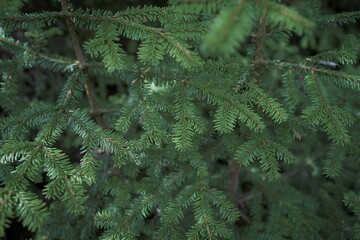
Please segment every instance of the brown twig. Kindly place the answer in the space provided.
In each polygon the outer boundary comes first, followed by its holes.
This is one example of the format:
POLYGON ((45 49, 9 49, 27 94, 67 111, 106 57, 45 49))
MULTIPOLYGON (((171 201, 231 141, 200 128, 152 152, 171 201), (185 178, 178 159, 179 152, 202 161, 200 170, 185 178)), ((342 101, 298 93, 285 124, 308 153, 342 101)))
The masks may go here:
POLYGON ((230 195, 234 202, 236 202, 237 198, 238 188, 239 184, 239 180, 240 166, 238 162, 234 160, 233 160, 229 162, 229 181, 228 190, 230 195))
POLYGON ((255 37, 256 46, 256 50, 254 58, 254 61, 256 65, 256 73, 255 75, 257 82, 260 82, 260 78, 263 66, 264 59, 263 58, 263 53, 265 45, 266 33, 266 16, 261 16, 259 20, 259 26, 258 31, 255 37))
MULTIPOLYGON (((86 68, 86 64, 83 52, 82 51, 79 41, 75 28, 73 24, 70 20, 69 18, 65 17, 65 19, 68 29, 71 39, 72 40, 76 56, 79 62, 79 66, 82 70, 85 66, 86 68)), ((67 5, 66 0, 60 0, 62 8, 62 10, 65 14, 70 12, 69 11, 67 5)))
POLYGON ((255 63, 260 63, 260 64, 264 61, 263 57, 263 53, 265 45, 266 31, 266 16, 261 16, 259 19, 259 26, 258 31, 255 37, 256 45, 256 51, 254 59, 255 63))
POLYGON ((235 160, 233 160, 229 162, 229 182, 228 189, 230 196, 233 201, 238 207, 239 213, 240 211, 240 217, 248 224, 252 223, 251 222, 251 218, 247 215, 243 209, 244 207, 242 203, 243 203, 243 199, 239 197, 238 191, 239 187, 239 181, 240 167, 239 163, 235 160))
MULTIPOLYGON (((79 40, 78 36, 76 32, 74 24, 73 24, 68 16, 70 12, 69 12, 66 0, 60 0, 61 5, 64 18, 66 22, 71 39, 73 43, 73 45, 75 52, 76 57, 79 63, 79 68, 83 70, 84 71, 86 71, 87 65, 79 40)), ((93 80, 91 78, 87 78, 85 85, 85 87, 86 93, 90 108, 90 112, 93 116, 95 120, 102 128, 106 128, 106 124, 104 120, 102 115, 97 114, 95 115, 92 113, 98 112, 96 104, 96 100, 93 80)))
POLYGON ((96 105, 95 99, 94 83, 91 78, 88 77, 85 84, 85 88, 89 104, 90 108, 90 115, 91 113, 97 123, 103 128, 107 128, 106 124, 103 118, 103 115, 98 113, 100 112, 96 105))

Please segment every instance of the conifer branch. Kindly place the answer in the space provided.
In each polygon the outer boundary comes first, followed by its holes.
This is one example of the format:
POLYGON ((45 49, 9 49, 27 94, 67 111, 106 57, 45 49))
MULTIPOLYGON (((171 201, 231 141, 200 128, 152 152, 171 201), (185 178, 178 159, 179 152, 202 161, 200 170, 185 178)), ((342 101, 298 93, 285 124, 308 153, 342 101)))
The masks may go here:
POLYGON ((264 64, 273 65, 274 65, 281 68, 295 68, 306 71, 307 72, 313 72, 319 74, 316 76, 326 79, 327 81, 331 81, 338 85, 342 87, 348 88, 356 90, 360 90, 360 77, 356 75, 348 74, 343 72, 325 69, 314 66, 296 63, 285 62, 276 60, 274 61, 265 61, 264 64))
POLYGON ((319 24, 324 25, 331 25, 329 24, 336 25, 342 25, 350 22, 354 22, 353 23, 360 19, 360 11, 354 11, 350 12, 346 12, 329 15, 325 15, 321 16, 317 19, 316 20, 319 24))
POLYGON ((29 47, 20 44, 20 43, 9 40, 10 39, 0 37, 0 43, 7 47, 11 48, 11 51, 15 51, 14 50, 23 52, 24 54, 25 52, 35 57, 35 60, 43 61, 42 60, 49 62, 66 66, 77 64, 77 61, 70 59, 61 59, 55 56, 53 56, 41 53, 38 52, 29 47))

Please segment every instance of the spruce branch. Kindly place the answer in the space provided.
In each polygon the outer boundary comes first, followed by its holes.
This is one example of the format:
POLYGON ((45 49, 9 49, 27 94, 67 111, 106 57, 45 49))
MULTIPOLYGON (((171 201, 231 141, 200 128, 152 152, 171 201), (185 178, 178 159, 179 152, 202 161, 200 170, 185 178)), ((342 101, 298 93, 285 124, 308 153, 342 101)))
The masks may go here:
POLYGON ((354 90, 360 90, 360 77, 356 75, 350 74, 343 72, 334 70, 330 70, 311 65, 307 65, 302 63, 295 63, 276 60, 271 61, 264 61, 263 64, 270 66, 275 66, 279 68, 293 69, 297 69, 302 70, 309 73, 315 73, 317 77, 324 80, 332 82, 338 86, 354 90))
MULTIPOLYGON (((183 66, 187 68, 192 68, 201 66, 203 63, 202 59, 194 52, 191 50, 189 45, 178 39, 169 30, 162 28, 148 26, 140 23, 136 21, 132 21, 127 19, 123 17, 119 17, 120 13, 113 16, 93 16, 86 14, 66 12, 63 10, 65 18, 70 19, 74 18, 84 22, 87 25, 91 26, 95 24, 112 24, 124 28, 125 30, 123 34, 128 38, 137 40, 150 37, 156 37, 164 40, 163 46, 168 54, 176 59, 183 66)), ((206 29, 202 26, 203 31, 206 29)), ((195 30, 199 32, 199 29, 195 30)))
POLYGON ((77 61, 72 59, 66 59, 51 55, 41 53, 33 49, 32 48, 14 41, 11 39, 0 37, 0 44, 5 48, 14 53, 28 54, 34 58, 34 61, 37 61, 42 65, 41 63, 45 62, 53 64, 57 66, 57 69, 59 69, 59 66, 63 66, 60 69, 65 71, 71 68, 68 67, 75 65, 79 65, 77 61))
POLYGON ((346 24, 350 22, 354 23, 355 22, 360 19, 360 11, 353 11, 351 12, 345 12, 329 15, 323 15, 316 19, 316 22, 320 24, 321 25, 341 25, 346 24))
POLYGON ((43 12, 41 13, 32 13, 9 15, 1 15, 0 18, 0 24, 5 27, 8 26, 12 26, 17 28, 33 26, 37 25, 44 26, 42 25, 47 24, 49 25, 54 22, 57 18, 61 17, 61 13, 57 12, 43 12))

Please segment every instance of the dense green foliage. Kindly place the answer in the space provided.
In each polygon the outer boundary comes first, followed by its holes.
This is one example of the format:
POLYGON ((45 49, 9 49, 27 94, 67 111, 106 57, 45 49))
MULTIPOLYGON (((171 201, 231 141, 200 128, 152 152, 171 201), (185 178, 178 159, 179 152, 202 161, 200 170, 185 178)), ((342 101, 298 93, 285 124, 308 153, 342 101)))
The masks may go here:
POLYGON ((0 108, 0 237, 7 237, 7 230, 15 219, 32 233, 32 239, 291 239, 360 239, 360 200, 358 175, 360 155, 360 68, 357 64, 360 51, 359 29, 353 26, 360 17, 360 10, 337 13, 326 12, 326 1, 300 1, 296 3, 266 0, 170 0, 162 5, 119 4, 108 1, 94 9, 86 6, 98 1, 84 1, 80 7, 77 1, 48 1, 46 9, 31 9, 32 1, 2 0, 0 4, 0 108))

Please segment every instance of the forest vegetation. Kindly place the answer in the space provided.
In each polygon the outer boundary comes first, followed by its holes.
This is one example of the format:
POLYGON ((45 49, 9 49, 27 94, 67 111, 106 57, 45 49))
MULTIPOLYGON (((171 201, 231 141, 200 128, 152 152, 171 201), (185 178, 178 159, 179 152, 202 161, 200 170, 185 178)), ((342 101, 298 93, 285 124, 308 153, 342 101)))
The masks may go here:
POLYGON ((55 0, 45 1, 23 0, 0 1, 0 238, 7 239, 216 239, 332 240, 360 239, 360 96, 360 24, 360 1, 310 0, 299 1, 283 0, 129 0, 125 1, 103 0, 55 0))

